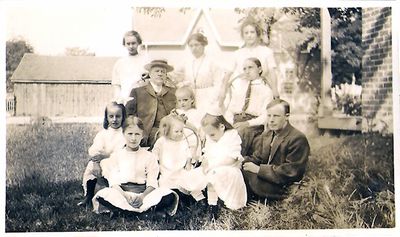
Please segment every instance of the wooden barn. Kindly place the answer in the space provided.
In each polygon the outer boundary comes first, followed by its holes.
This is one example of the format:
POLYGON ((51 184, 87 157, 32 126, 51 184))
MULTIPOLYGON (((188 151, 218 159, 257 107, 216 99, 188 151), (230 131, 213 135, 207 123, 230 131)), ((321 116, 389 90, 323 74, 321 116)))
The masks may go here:
POLYGON ((11 78, 14 84, 14 93, 16 100, 15 116, 44 116, 48 117, 59 116, 75 117, 76 116, 101 116, 105 106, 112 98, 111 78, 113 66, 117 59, 113 57, 73 56, 46 56, 31 54, 25 54, 22 60, 11 78))

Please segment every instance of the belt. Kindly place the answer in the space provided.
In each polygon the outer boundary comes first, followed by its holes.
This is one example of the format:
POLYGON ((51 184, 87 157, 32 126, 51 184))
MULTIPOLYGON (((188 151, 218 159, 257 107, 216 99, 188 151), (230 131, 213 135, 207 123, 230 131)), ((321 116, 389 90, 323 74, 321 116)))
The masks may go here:
POLYGON ((124 183, 120 184, 120 186, 122 190, 137 193, 142 193, 144 192, 146 188, 146 184, 139 184, 131 182, 126 182, 128 183, 124 183))

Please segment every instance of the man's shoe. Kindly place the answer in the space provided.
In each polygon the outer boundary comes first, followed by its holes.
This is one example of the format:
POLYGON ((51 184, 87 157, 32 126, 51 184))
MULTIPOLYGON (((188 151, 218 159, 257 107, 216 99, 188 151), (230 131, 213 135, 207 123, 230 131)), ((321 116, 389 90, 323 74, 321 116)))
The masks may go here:
POLYGON ((92 207, 92 199, 90 197, 86 196, 85 197, 85 198, 77 204, 78 206, 85 207, 92 207))

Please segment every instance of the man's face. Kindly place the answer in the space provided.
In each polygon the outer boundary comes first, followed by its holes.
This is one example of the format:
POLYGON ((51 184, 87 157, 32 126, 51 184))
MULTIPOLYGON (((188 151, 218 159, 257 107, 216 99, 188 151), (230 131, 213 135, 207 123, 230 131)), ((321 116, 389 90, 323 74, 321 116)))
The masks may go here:
POLYGON ((161 86, 166 78, 167 74, 167 72, 166 68, 158 66, 154 66, 150 69, 149 74, 150 78, 150 82, 156 85, 161 86))
POLYGON ((279 131, 286 126, 288 119, 288 114, 285 113, 284 106, 281 104, 277 104, 267 110, 267 125, 270 130, 276 131, 278 132, 279 131))

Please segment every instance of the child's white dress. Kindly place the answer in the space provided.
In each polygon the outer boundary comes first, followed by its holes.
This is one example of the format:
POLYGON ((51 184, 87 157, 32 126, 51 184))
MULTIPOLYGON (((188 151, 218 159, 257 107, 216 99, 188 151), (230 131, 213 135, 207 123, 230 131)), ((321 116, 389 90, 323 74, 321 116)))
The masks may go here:
POLYGON ((194 150, 194 155, 196 156, 200 156, 201 152, 201 139, 205 136, 203 131, 201 129, 201 121, 203 117, 205 114, 198 110, 194 108, 185 111, 181 109, 176 109, 176 112, 180 115, 184 115, 188 118, 187 123, 194 127, 197 131, 193 131, 189 129, 184 129, 184 132, 185 138, 188 142, 190 147, 194 150))
POLYGON ((199 130, 201 126, 201 120, 205 114, 198 110, 194 108, 192 108, 188 110, 176 109, 176 110, 179 115, 184 115, 188 118, 187 122, 188 122, 194 126, 195 128, 199 130))
MULTIPOLYGON (((108 129, 104 129, 97 133, 93 141, 92 146, 88 149, 89 157, 93 157, 97 155, 103 155, 109 157, 111 154, 113 152, 124 147, 126 142, 122 132, 122 128, 115 129, 110 127, 108 129)), ((83 177, 83 181, 84 195, 86 195, 86 184, 88 180, 92 180, 98 178, 93 173, 93 169, 94 163, 93 161, 89 161, 85 170, 83 177)))
POLYGON ((210 139, 207 139, 203 150, 204 152, 204 157, 203 162, 208 162, 208 168, 200 167, 193 170, 186 179, 196 180, 195 184, 200 186, 192 186, 189 190, 193 189, 202 190, 209 183, 213 186, 219 198, 224 201, 225 206, 231 209, 238 209, 243 207, 246 205, 247 197, 246 187, 244 181, 240 168, 241 162, 243 158, 241 155, 241 141, 240 137, 235 129, 231 129, 226 131, 220 139, 216 142, 210 139), (206 179, 206 182, 201 182, 206 179))
MULTIPOLYGON (((156 189, 146 195, 140 208, 135 208, 131 206, 126 198, 117 190, 113 188, 105 188, 98 191, 93 199, 93 208, 96 213, 100 213, 105 211, 99 203, 97 199, 99 196, 114 206, 121 209, 134 212, 143 212, 147 210, 151 207, 159 203, 162 197, 167 195, 173 193, 175 197, 175 201, 170 210, 167 210, 168 214, 174 215, 176 211, 178 203, 178 195, 174 192, 167 188, 159 188, 157 179, 159 172, 159 167, 155 155, 143 148, 141 148, 137 151, 129 151, 124 148, 115 152, 107 159, 102 160, 100 164, 103 172, 103 176, 108 180, 110 187, 114 185, 118 185, 126 183, 134 183, 134 184, 150 186, 156 189)), ((124 192, 130 196, 135 196, 139 194, 137 193, 126 191, 124 192)))
POLYGON ((156 155, 158 159, 160 168, 160 172, 159 183, 160 187, 175 188, 179 189, 184 188, 178 185, 178 181, 182 176, 186 172, 185 167, 187 160, 192 157, 189 146, 188 142, 184 139, 180 141, 175 141, 166 138, 162 135, 156 142, 153 148, 152 153, 156 155))

